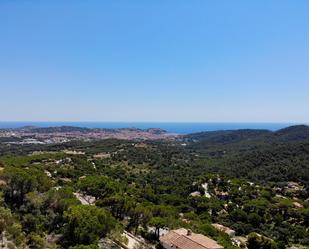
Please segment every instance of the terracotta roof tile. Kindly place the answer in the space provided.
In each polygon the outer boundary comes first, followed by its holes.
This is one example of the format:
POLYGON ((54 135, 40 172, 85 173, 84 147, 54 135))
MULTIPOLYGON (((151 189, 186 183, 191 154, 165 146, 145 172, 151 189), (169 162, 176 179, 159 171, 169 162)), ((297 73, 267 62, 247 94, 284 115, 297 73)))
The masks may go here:
POLYGON ((182 228, 183 229, 173 230, 171 231, 165 235, 160 237, 161 244, 162 243, 164 243, 170 246, 175 246, 176 248, 183 249, 222 249, 224 248, 215 241, 203 235, 199 234, 191 233, 191 235, 187 235, 187 230, 182 228))

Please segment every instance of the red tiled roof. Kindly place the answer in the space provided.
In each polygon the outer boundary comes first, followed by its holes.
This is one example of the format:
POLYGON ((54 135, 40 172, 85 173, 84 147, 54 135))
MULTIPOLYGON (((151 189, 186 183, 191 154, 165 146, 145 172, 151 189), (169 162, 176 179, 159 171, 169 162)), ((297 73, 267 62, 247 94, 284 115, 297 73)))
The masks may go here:
POLYGON ((179 229, 177 230, 173 230, 168 233, 165 235, 160 237, 161 244, 162 243, 164 243, 170 246, 173 246, 180 249, 222 249, 224 248, 215 241, 203 235, 199 234, 192 233, 189 235, 187 235, 187 230, 185 229, 179 229))

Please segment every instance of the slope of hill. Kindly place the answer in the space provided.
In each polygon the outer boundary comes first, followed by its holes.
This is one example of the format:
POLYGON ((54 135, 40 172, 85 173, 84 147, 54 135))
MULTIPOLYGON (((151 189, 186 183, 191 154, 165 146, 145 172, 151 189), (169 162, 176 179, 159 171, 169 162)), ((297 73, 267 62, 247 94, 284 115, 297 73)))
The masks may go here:
POLYGON ((308 140, 309 138, 309 126, 303 125, 298 125, 296 126, 291 126, 277 131, 273 133, 274 140, 275 139, 276 139, 280 141, 301 141, 308 140))
POLYGON ((278 142, 287 141, 285 142, 301 141, 309 139, 309 126, 303 125, 295 125, 297 126, 292 126, 273 132, 268 130, 252 129, 232 130, 228 130, 205 132, 195 133, 184 136, 184 138, 188 141, 204 144, 225 144, 238 142, 251 141, 249 142, 262 140, 270 142, 278 142))
POLYGON ((271 132, 267 130, 244 129, 241 130, 227 130, 219 131, 203 132, 191 134, 190 134, 184 137, 187 139, 193 141, 197 141, 203 143, 224 144, 228 143, 239 142, 244 140, 248 140, 255 139, 261 137, 267 136, 267 135, 271 134, 271 132))
POLYGON ((300 182, 309 187, 309 142, 305 143, 301 143, 287 144, 255 149, 245 153, 231 156, 227 155, 212 161, 208 164, 212 172, 219 172, 226 175, 241 178, 245 178, 252 181, 259 182, 280 182, 293 181, 300 182))
POLYGON ((301 181, 304 185, 309 186, 309 127, 304 125, 293 126, 273 132, 262 130, 245 130, 229 131, 207 132, 196 134, 190 134, 185 138, 189 143, 188 147, 200 155, 199 162, 207 164, 209 170, 222 173, 230 176, 246 178, 253 181, 266 182, 272 181, 276 182, 287 181, 301 181))

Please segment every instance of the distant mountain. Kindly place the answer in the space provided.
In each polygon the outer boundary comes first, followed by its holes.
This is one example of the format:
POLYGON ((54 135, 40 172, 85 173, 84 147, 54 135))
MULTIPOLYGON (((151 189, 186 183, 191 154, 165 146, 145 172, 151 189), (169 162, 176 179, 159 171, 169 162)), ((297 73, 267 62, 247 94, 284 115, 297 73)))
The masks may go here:
POLYGON ((309 126, 303 125, 299 125, 295 126, 292 126, 279 130, 278 131, 273 133, 274 137, 282 141, 299 141, 308 140, 309 138, 309 126))
POLYGON ((163 129, 157 128, 149 128, 145 130, 147 132, 158 135, 167 133, 167 131, 163 129))
POLYGON ((22 129, 27 132, 27 131, 33 133, 51 133, 60 132, 58 133, 67 132, 87 132, 91 130, 88 128, 79 127, 69 126, 61 126, 59 127, 23 127, 22 129))
POLYGON ((184 136, 182 137, 188 141, 194 142, 201 145, 216 145, 221 144, 221 145, 233 143, 244 142, 281 142, 293 142, 309 140, 309 126, 303 125, 298 125, 282 129, 274 132, 267 130, 252 129, 232 130, 215 131, 195 133, 184 136))
POLYGON ((271 135, 272 132, 267 130, 249 129, 243 129, 239 130, 229 130, 217 131, 203 132, 191 134, 184 136, 185 139, 198 142, 203 142, 212 144, 222 144, 238 142, 245 140, 250 140, 271 135))

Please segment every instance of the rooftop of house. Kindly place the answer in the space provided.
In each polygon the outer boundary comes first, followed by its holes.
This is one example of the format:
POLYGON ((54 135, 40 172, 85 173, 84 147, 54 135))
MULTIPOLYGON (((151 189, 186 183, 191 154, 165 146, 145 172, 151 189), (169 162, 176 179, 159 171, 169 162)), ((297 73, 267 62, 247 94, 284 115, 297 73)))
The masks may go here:
POLYGON ((193 249, 191 248, 198 249, 222 249, 224 248, 215 241, 201 234, 197 234, 183 228, 179 229, 170 231, 170 232, 165 235, 160 237, 160 242, 164 244, 168 245, 171 247, 173 246, 179 249, 193 249))

